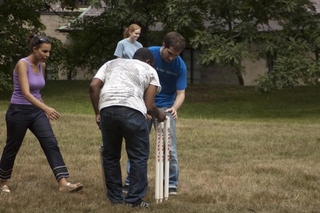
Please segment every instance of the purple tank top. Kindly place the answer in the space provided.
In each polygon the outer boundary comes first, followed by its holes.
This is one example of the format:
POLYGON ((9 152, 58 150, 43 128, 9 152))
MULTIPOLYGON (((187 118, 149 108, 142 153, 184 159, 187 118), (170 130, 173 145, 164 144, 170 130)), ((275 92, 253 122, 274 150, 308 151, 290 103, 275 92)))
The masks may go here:
MULTIPOLYGON (((21 59, 26 61, 28 67, 27 72, 27 76, 29 84, 30 89, 30 93, 40 101, 41 97, 40 90, 45 86, 45 82, 42 70, 42 65, 43 64, 39 63, 40 74, 35 74, 32 69, 29 61, 26 56, 26 58, 21 59)), ((18 75, 14 70, 13 72, 13 76, 14 90, 11 99, 11 103, 14 104, 31 105, 31 104, 28 100, 24 98, 22 93, 18 79, 18 75)))

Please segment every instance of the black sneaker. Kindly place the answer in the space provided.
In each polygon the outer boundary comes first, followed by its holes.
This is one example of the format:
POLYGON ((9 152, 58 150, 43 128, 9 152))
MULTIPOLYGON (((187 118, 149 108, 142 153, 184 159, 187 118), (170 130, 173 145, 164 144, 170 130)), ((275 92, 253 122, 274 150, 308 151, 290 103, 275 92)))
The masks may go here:
POLYGON ((169 188, 169 195, 177 195, 178 193, 177 188, 169 188))
POLYGON ((125 184, 123 187, 123 193, 127 194, 128 193, 129 185, 130 184, 125 184))
POLYGON ((113 206, 122 205, 124 203, 122 202, 112 202, 111 205, 113 206))
POLYGON ((139 204, 127 203, 124 205, 129 206, 133 208, 137 207, 144 208, 149 208, 150 206, 150 204, 144 201, 143 201, 139 204))

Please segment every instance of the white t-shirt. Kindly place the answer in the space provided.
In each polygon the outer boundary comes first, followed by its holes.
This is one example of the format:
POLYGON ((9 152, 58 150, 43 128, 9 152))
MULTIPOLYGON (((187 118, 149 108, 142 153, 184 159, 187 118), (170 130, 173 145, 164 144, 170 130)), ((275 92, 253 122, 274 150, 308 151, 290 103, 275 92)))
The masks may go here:
POLYGON ((94 77, 99 79, 104 82, 104 85, 100 92, 99 106, 99 110, 106 107, 115 106, 125 106, 139 111, 145 115, 147 111, 144 100, 144 93, 150 84, 156 86, 157 86, 157 93, 161 92, 161 87, 158 75, 155 69, 148 64, 139 60, 133 59, 115 59, 105 63, 98 71, 94 77))

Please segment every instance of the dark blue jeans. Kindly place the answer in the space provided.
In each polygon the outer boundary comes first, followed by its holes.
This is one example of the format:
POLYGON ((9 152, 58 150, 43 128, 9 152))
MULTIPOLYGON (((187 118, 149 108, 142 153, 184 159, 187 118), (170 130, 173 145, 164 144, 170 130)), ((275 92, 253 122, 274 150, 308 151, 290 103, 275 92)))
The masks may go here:
POLYGON ((22 105, 10 104, 9 108, 6 114, 7 138, 6 144, 3 150, 0 163, 0 179, 7 180, 11 178, 12 171, 14 164, 15 159, 26 133, 28 128, 36 137, 39 141, 57 181, 63 177, 67 178, 69 175, 68 171, 66 167, 59 149, 58 144, 49 121, 44 111, 31 105, 22 105))
POLYGON ((147 163, 149 156, 149 131, 145 116, 140 112, 130 108, 118 106, 108 107, 104 108, 100 111, 101 121, 100 125, 103 143, 103 167, 106 180, 107 196, 112 203, 119 203, 123 201, 122 182, 122 178, 120 162, 121 156, 121 150, 123 138, 125 139, 127 155, 131 165, 130 170, 130 184, 127 196, 123 199, 127 203, 141 204, 142 198, 146 195, 148 186, 147 171, 147 163))
MULTIPOLYGON (((169 112, 165 114, 170 117, 170 161, 169 165, 170 169, 169 170, 169 188, 177 188, 178 184, 179 172, 178 159, 177 148, 176 129, 176 121, 169 112)), ((127 171, 128 175, 125 181, 125 184, 129 185, 130 183, 130 163, 128 160, 127 165, 127 171)), ((149 128, 150 132, 153 124, 155 130, 155 124, 156 118, 153 117, 151 121, 152 122, 148 122, 149 128)), ((165 111, 168 108, 160 108, 165 111)))

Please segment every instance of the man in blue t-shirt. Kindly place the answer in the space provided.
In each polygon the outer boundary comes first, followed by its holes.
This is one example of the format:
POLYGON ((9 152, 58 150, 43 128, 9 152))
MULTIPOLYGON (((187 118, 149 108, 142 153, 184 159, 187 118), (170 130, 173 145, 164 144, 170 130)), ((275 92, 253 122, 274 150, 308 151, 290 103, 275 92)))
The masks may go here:
POLYGON ((154 67, 158 74, 162 88, 161 92, 157 94, 155 100, 156 106, 165 110, 170 118, 170 138, 171 138, 170 155, 169 188, 169 194, 178 194, 177 190, 179 173, 176 133, 176 119, 179 117, 177 112, 183 103, 185 98, 185 90, 187 86, 187 69, 183 59, 179 56, 185 47, 185 40, 182 35, 176 32, 170 32, 165 35, 162 46, 154 46, 147 48, 153 53, 154 59, 154 67))
MULTIPOLYGON (((163 109, 170 118, 170 137, 171 141, 170 148, 170 158, 169 181, 169 194, 173 195, 178 194, 177 190, 179 174, 178 158, 177 153, 176 126, 176 120, 178 117, 177 111, 183 103, 185 98, 185 90, 187 86, 187 69, 183 59, 179 56, 185 47, 185 40, 178 32, 170 32, 165 35, 162 46, 153 46, 148 48, 152 53, 154 57, 154 67, 158 74, 162 89, 160 93, 156 95, 155 102, 157 107, 163 109)), ((122 191, 127 192, 130 182, 130 164, 128 161, 127 168, 128 176, 125 181, 125 185, 122 191)))

